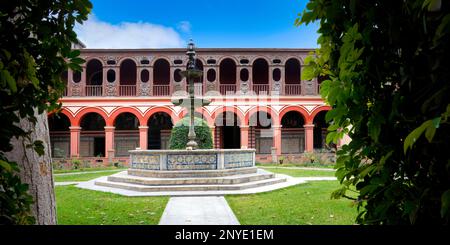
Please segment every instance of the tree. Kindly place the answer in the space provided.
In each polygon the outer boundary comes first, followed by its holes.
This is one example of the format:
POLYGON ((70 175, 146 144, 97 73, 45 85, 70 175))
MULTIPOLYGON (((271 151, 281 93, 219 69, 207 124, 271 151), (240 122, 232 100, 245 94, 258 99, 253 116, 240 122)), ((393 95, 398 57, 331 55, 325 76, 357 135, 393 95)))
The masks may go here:
MULTIPOLYGON (((189 125, 190 119, 188 115, 175 124, 172 130, 169 145, 169 149, 185 149, 189 139, 188 140, 189 125)), ((206 121, 200 118, 196 117, 194 119, 194 128, 196 135, 196 140, 199 149, 209 149, 213 148, 213 144, 211 131, 206 121)))
POLYGON ((81 70, 80 64, 85 61, 78 57, 80 51, 71 49, 72 43, 79 42, 73 29, 76 22, 81 23, 86 20, 92 6, 88 0, 29 0, 25 1, 1 1, 0 6, 0 157, 0 224, 56 224, 56 214, 51 162, 47 117, 46 111, 53 111, 60 108, 58 101, 64 89, 64 84, 61 80, 60 75, 69 68, 76 70, 81 70))
POLYGON ((306 24, 316 21, 320 22, 318 43, 320 47, 315 54, 306 59, 307 67, 303 73, 304 80, 323 75, 326 79, 321 83, 321 95, 332 108, 325 117, 330 123, 327 142, 336 141, 347 133, 353 140, 337 152, 336 175, 342 186, 331 195, 336 198, 343 197, 352 198, 348 191, 357 191, 355 201, 359 211, 357 223, 367 224, 449 224, 450 210, 450 95, 450 12, 450 1, 430 0, 392 1, 374 0, 367 1, 347 0, 340 1, 321 0, 310 0, 306 9, 296 21, 296 25, 306 24))

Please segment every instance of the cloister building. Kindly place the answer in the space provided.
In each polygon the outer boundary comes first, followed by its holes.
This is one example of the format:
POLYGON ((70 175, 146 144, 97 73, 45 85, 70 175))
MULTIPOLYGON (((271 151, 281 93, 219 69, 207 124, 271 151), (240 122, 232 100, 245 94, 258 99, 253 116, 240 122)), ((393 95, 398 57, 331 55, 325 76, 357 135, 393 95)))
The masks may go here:
MULTIPOLYGON (((81 57, 86 60, 82 72, 74 72, 70 70, 61 76, 68 85, 61 100, 63 110, 57 114, 49 114, 49 122, 52 151, 54 158, 65 158, 69 157, 117 160, 125 161, 128 157, 128 149, 167 149, 171 128, 186 115, 186 109, 171 104, 172 97, 186 95, 187 81, 180 75, 180 71, 186 69, 187 59, 184 49, 135 49, 131 50, 101 49, 89 49, 81 48, 81 57)), ((271 161, 273 157, 284 155, 299 155, 303 153, 325 148, 326 125, 324 113, 330 109, 319 96, 319 80, 301 81, 301 74, 305 57, 313 50, 305 49, 245 49, 201 48, 197 50, 197 68, 203 70, 203 76, 195 81, 195 94, 208 97, 211 101, 209 105, 197 110, 196 115, 207 121, 213 134, 214 148, 255 148, 258 161, 271 161)))

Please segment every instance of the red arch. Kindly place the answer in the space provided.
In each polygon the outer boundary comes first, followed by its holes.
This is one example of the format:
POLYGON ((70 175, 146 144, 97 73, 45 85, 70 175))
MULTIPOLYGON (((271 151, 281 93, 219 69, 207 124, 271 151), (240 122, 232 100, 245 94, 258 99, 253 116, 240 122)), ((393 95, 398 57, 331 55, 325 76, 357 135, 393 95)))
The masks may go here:
POLYGON ((80 123, 83 117, 87 114, 92 112, 95 113, 99 114, 105 120, 106 126, 113 126, 112 124, 108 124, 109 121, 108 118, 107 114, 102 110, 98 108, 94 107, 90 107, 88 108, 84 108, 79 112, 77 114, 74 121, 74 125, 71 126, 80 126, 80 123))
POLYGON ((161 107, 157 106, 159 107, 154 107, 149 110, 145 113, 144 118, 145 125, 147 125, 148 121, 153 114, 160 112, 164 112, 168 114, 171 117, 173 125, 174 125, 181 119, 176 114, 174 111, 167 107, 161 107))
POLYGON ((248 124, 243 113, 236 107, 224 106, 226 107, 219 107, 218 109, 214 110, 212 114, 213 124, 214 125, 217 118, 221 113, 230 112, 234 113, 237 116, 241 126, 245 125, 249 125, 248 124))
MULTIPOLYGON (((65 115, 69 119, 71 126, 74 126, 75 121, 75 117, 73 117, 73 115, 66 109, 64 108, 60 108, 62 109, 58 112, 65 115)), ((50 116, 56 113, 58 111, 55 110, 55 111, 50 112, 46 115, 50 116)))
POLYGON ((246 113, 245 120, 246 125, 249 125, 251 116, 255 113, 260 112, 265 112, 271 115, 272 125, 280 125, 280 122, 279 117, 275 110, 269 106, 258 106, 253 108, 246 113))
POLYGON ((114 125, 114 123, 118 116, 123 113, 130 113, 134 115, 139 120, 140 126, 147 126, 146 123, 146 122, 142 114, 136 109, 132 107, 121 107, 113 112, 109 118, 109 124, 114 125))
MULTIPOLYGON (((210 126, 214 125, 214 121, 212 117, 209 115, 208 111, 204 108, 200 108, 195 111, 199 113, 200 113, 210 126)), ((187 111, 185 108, 180 114, 180 119, 184 117, 187 113, 187 111)))
MULTIPOLYGON (((280 113, 279 115, 280 121, 286 113, 293 111, 299 112, 303 117, 305 124, 310 124, 312 123, 312 119, 307 110, 300 106, 288 106, 284 108, 283 108, 280 113)), ((280 123, 281 125, 281 120, 280 123)))
POLYGON ((316 107, 311 114, 311 122, 309 123, 313 123, 313 121, 316 115, 321 112, 324 111, 328 111, 332 109, 332 107, 328 106, 318 106, 320 107, 316 107))

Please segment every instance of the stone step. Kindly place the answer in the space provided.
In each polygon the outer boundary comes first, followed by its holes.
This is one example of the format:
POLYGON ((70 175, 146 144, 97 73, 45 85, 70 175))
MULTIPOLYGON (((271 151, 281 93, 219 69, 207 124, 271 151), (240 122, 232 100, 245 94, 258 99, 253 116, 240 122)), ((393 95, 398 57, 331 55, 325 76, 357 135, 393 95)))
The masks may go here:
POLYGON ((135 184, 127 183, 115 182, 107 181, 95 181, 95 185, 122 189, 141 192, 154 192, 177 191, 215 191, 238 190, 242 190, 264 186, 276 184, 286 182, 285 178, 276 177, 274 178, 266 179, 244 183, 238 184, 233 184, 225 185, 221 184, 217 185, 167 185, 151 186, 135 184))
POLYGON ((144 177, 129 175, 124 172, 108 176, 107 180, 111 182, 118 182, 153 186, 158 185, 210 185, 214 184, 219 185, 227 185, 238 184, 256 181, 273 178, 276 174, 260 171, 256 173, 248 174, 243 174, 220 177, 212 177, 190 178, 158 178, 144 177))
POLYGON ((221 177, 234 175, 245 174, 249 174, 256 173, 258 169, 257 167, 247 167, 243 168, 228 169, 218 170, 181 170, 183 171, 175 170, 166 171, 156 170, 128 169, 128 175, 139 176, 143 177, 164 178, 191 178, 214 177, 221 177))

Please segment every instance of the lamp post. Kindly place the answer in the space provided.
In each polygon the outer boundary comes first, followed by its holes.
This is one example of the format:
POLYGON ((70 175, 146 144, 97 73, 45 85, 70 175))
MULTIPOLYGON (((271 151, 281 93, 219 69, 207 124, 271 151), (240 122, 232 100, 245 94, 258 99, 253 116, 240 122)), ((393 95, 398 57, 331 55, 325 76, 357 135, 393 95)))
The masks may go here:
POLYGON ((189 112, 190 119, 189 124, 188 142, 185 149, 192 150, 197 149, 198 145, 196 141, 196 135, 194 125, 195 127, 194 114, 195 108, 204 106, 210 104, 210 101, 202 98, 195 98, 194 85, 194 79, 202 76, 203 72, 197 69, 196 64, 196 57, 195 46, 192 40, 190 40, 186 54, 189 58, 186 70, 181 72, 182 76, 187 78, 188 84, 188 88, 189 95, 187 99, 175 99, 171 101, 175 105, 179 105, 187 108, 189 112))

